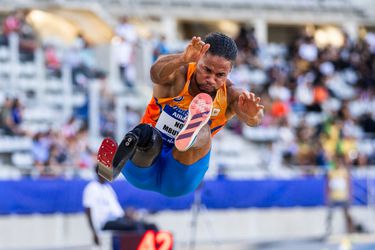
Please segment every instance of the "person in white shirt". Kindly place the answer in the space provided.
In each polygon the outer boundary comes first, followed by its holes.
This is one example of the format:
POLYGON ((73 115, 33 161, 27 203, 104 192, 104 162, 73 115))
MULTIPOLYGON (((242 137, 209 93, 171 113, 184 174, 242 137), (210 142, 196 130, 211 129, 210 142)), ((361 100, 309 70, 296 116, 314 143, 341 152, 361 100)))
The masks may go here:
MULTIPOLYGON (((146 223, 146 222, 137 220, 134 211, 129 209, 126 211, 131 211, 131 216, 123 210, 113 189, 101 175, 97 175, 97 179, 90 182, 85 188, 83 192, 83 205, 93 236, 94 243, 99 246, 100 244, 99 234, 103 230, 132 231, 142 232, 146 230, 151 230, 158 231, 157 227, 153 224, 146 223)), ((97 166, 95 170, 97 172, 97 166)))
POLYGON ((135 25, 129 22, 128 18, 125 16, 121 18, 120 23, 115 30, 116 35, 121 38, 120 43, 113 47, 114 51, 114 56, 119 68, 120 79, 125 86, 129 88, 129 90, 134 90, 135 74, 135 52, 138 40, 139 40, 138 34, 135 25))

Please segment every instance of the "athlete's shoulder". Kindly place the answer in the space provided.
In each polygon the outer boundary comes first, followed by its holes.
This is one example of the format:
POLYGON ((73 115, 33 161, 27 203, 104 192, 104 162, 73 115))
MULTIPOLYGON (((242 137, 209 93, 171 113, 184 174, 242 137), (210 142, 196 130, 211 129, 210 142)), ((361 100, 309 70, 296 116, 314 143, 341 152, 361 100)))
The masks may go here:
POLYGON ((176 72, 176 73, 174 81, 169 84, 162 85, 154 84, 153 89, 153 96, 157 98, 165 98, 177 96, 183 89, 186 83, 187 78, 188 66, 189 65, 184 65, 179 68, 176 72))
POLYGON ((226 86, 227 90, 232 89, 234 87, 234 83, 229 79, 227 79, 226 82, 226 86))

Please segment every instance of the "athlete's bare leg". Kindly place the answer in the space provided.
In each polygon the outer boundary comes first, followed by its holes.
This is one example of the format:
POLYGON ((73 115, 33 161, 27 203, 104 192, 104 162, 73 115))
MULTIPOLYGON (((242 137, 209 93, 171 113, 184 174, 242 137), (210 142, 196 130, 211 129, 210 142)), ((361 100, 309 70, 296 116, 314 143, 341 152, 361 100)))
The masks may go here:
POLYGON ((204 93, 200 93, 193 99, 189 107, 189 114, 184 126, 178 135, 175 140, 175 146, 173 150, 173 155, 176 160, 181 163, 186 165, 190 165, 196 162, 204 157, 209 151, 211 147, 211 136, 210 127, 208 124, 211 115, 212 105, 212 99, 209 95, 204 93))
POLYGON ((205 156, 209 151, 211 147, 211 137, 210 128, 207 123, 199 132, 197 136, 193 145, 186 151, 180 151, 175 147, 173 150, 173 157, 179 162, 186 165, 190 165, 196 162, 205 156))

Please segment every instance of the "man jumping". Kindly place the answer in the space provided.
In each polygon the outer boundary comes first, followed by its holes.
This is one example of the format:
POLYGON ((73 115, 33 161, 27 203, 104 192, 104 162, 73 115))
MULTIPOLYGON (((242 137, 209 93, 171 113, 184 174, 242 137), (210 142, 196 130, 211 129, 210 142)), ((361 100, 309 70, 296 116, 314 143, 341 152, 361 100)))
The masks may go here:
POLYGON ((153 96, 139 125, 125 135, 123 140, 118 147, 115 141, 109 138, 104 139, 98 153, 99 173, 107 179, 112 180, 121 172, 131 184, 139 188, 158 192, 167 196, 180 196, 194 191, 203 178, 208 168, 209 164, 211 145, 211 138, 234 116, 249 126, 257 126, 262 120, 264 106, 260 104, 261 99, 252 93, 235 87, 228 77, 237 56, 237 47, 232 38, 220 33, 210 33, 202 41, 200 37, 193 37, 183 53, 162 56, 152 65, 150 74, 153 82, 153 96))

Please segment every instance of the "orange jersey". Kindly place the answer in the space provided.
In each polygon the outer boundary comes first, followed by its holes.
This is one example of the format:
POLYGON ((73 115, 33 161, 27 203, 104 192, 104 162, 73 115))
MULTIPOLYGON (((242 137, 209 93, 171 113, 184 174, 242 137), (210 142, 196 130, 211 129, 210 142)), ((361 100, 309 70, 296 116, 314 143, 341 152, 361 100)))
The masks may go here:
MULTIPOLYGON (((170 145, 174 145, 174 139, 183 127, 184 122, 187 118, 189 106, 193 98, 188 91, 191 78, 196 69, 196 63, 190 63, 188 67, 187 78, 185 85, 183 89, 178 96, 174 97, 159 98, 153 97, 147 107, 141 122, 150 124, 159 130, 161 133, 165 142, 170 145)), ((211 117, 209 122, 212 136, 214 135, 226 124, 227 120, 225 115, 227 108, 227 93, 226 84, 224 84, 217 92, 215 99, 213 101, 213 105, 211 117)))

